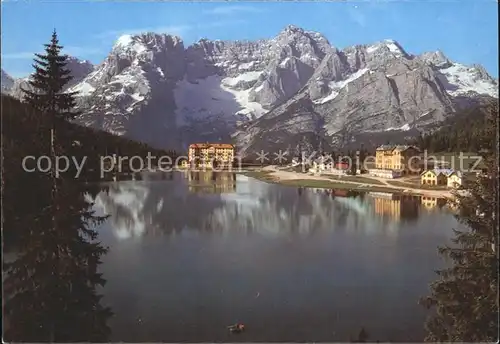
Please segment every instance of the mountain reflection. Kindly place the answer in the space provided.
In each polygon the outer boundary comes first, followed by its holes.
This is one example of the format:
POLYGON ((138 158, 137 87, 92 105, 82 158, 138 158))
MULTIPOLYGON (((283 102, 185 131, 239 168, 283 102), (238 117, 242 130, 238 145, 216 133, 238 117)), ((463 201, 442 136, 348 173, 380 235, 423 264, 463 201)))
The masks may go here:
POLYGON ((121 239, 126 239, 132 237, 139 237, 144 234, 146 227, 146 222, 144 216, 143 217, 145 202, 149 194, 150 190, 146 185, 140 183, 130 182, 122 182, 110 185, 106 193, 101 193, 96 199, 96 206, 100 208, 107 215, 112 214, 111 220, 114 230, 115 235, 121 239))
MULTIPOLYGON (((106 214, 112 215, 109 220, 117 239, 125 239, 147 235, 167 235, 180 232, 188 229, 207 232, 228 233, 240 232, 267 235, 288 235, 293 234, 308 235, 320 231, 344 230, 369 232, 373 231, 396 235, 399 227, 398 223, 415 221, 420 216, 423 200, 415 196, 372 193, 367 194, 333 190, 287 187, 261 182, 248 177, 227 172, 176 172, 168 174, 150 174, 141 181, 122 182, 111 184, 108 192, 99 194, 95 203, 106 214)), ((425 205, 429 207, 427 199, 425 205)))

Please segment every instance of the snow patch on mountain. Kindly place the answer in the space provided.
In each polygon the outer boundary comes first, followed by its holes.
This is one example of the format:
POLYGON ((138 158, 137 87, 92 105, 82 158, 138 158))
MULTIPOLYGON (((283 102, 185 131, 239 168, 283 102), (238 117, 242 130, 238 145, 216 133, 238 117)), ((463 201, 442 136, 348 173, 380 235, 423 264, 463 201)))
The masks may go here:
POLYGON ((369 53, 370 54, 376 51, 377 49, 378 51, 379 46, 370 46, 366 49, 367 53, 369 53))
POLYGON ((222 84, 228 86, 237 86, 240 82, 244 81, 245 82, 257 81, 260 76, 263 73, 259 71, 249 71, 251 72, 246 72, 235 77, 230 78, 230 77, 222 79, 222 84))
POLYGON ((428 110, 430 111, 427 111, 423 113, 418 116, 419 119, 424 117, 432 113, 432 110, 428 110))
POLYGON ((485 79, 479 75, 479 71, 474 67, 469 67, 456 63, 449 67, 441 69, 439 71, 438 77, 445 87, 450 95, 455 96, 469 92, 475 92, 479 94, 483 94, 498 98, 498 84, 491 80, 485 79))
POLYGON ((124 47, 130 45, 133 41, 132 35, 131 35, 125 34, 127 35, 123 35, 118 38, 115 43, 115 47, 119 47, 120 46, 124 47))
POLYGON ((252 62, 242 63, 238 66, 238 70, 245 71, 245 70, 249 70, 255 67, 256 63, 256 61, 250 61, 252 62))
POLYGON ((316 104, 323 104, 336 98, 339 94, 341 89, 348 86, 349 83, 357 79, 367 72, 368 72, 368 68, 363 68, 354 73, 350 75, 347 79, 339 81, 334 81, 329 83, 328 86, 331 91, 331 93, 325 97, 323 98, 318 99, 313 102, 316 104))
POLYGON ((401 50, 395 42, 396 41, 390 40, 386 40, 385 42, 387 47, 393 54, 402 55, 402 51, 401 50))
POLYGON ((389 39, 388 39, 366 46, 366 53, 370 54, 374 54, 376 52, 380 51, 382 47, 382 52, 379 53, 383 54, 383 50, 384 51, 388 52, 397 57, 401 57, 407 54, 400 48, 400 47, 396 41, 389 39))
POLYGON ((404 124, 403 126, 395 128, 391 127, 384 130, 386 131, 407 131, 411 129, 410 125, 408 124, 404 124))
POLYGON ((137 54, 139 54, 147 50, 146 46, 140 42, 139 43, 138 38, 137 36, 127 35, 122 35, 116 41, 114 46, 114 50, 122 50, 130 52, 134 52, 137 54))
POLYGON ((82 82, 69 89, 68 88, 68 92, 78 92, 77 96, 84 97, 89 96, 95 91, 95 87, 94 87, 87 82, 82 82))
MULTIPOLYGON (((225 85, 229 84, 232 85, 236 83, 235 78, 223 78, 215 75, 203 79, 199 79, 195 82, 190 82, 185 78, 177 83, 174 92, 178 125, 184 125, 189 123, 194 120, 196 121, 217 118, 228 120, 234 120, 236 115, 244 115, 250 118, 256 118, 261 116, 265 111, 259 103, 249 101, 249 97, 250 89, 244 90, 237 90, 225 85)), ((242 80, 250 77, 255 78, 255 74, 247 74, 242 80)))
POLYGON ((235 101, 240 105, 241 109, 234 114, 237 115, 245 115, 249 119, 255 119, 261 117, 266 111, 259 102, 250 101, 250 95, 251 89, 243 90, 236 90, 221 86, 221 88, 227 92, 231 93, 234 97, 235 101))

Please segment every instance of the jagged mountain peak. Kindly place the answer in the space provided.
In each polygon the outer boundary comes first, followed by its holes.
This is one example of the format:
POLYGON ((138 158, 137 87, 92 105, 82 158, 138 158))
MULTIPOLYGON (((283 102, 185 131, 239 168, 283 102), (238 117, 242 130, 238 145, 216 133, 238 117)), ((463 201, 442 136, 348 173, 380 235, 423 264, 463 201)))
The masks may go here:
POLYGON ((67 63, 76 63, 80 64, 93 65, 91 61, 84 59, 83 60, 78 58, 74 56, 68 55, 67 59, 67 63))
POLYGON ((440 50, 436 50, 436 51, 429 52, 425 52, 418 57, 423 60, 425 62, 437 68, 447 68, 451 66, 453 64, 444 53, 440 50))
POLYGON ((302 28, 292 24, 290 24, 286 26, 285 27, 283 30, 285 32, 302 32, 302 34, 305 30, 302 28))
POLYGON ((173 45, 182 44, 183 42, 179 36, 162 33, 144 32, 145 33, 133 34, 125 34, 119 37, 115 42, 113 46, 112 52, 134 52, 139 54, 149 50, 159 50, 163 49, 168 45, 173 45))
POLYGON ((310 31, 300 27, 293 25, 288 25, 280 31, 276 37, 271 40, 278 41, 282 41, 283 39, 288 40, 294 40, 294 41, 302 39, 305 37, 324 45, 330 45, 330 43, 326 37, 322 34, 318 32, 314 31, 310 31))
POLYGON ((370 54, 378 54, 382 51, 386 53, 389 53, 397 57, 407 57, 409 56, 399 43, 395 40, 391 39, 385 39, 372 44, 366 45, 363 47, 366 48, 366 52, 370 54))
POLYGON ((73 56, 69 56, 67 60, 66 68, 71 71, 72 78, 65 88, 69 88, 79 83, 88 75, 93 71, 95 67, 90 61, 86 60, 81 60, 73 56))
POLYGON ((497 79, 494 78, 489 75, 489 74, 483 66, 478 64, 474 64, 470 67, 474 68, 478 79, 485 79, 490 81, 493 82, 498 85, 498 83, 497 79))

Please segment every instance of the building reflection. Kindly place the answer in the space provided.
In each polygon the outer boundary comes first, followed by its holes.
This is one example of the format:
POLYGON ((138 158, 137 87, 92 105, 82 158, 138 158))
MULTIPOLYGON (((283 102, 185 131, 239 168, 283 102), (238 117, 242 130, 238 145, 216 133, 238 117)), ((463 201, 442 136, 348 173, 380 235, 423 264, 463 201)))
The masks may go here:
POLYGON ((236 174, 227 172, 201 171, 185 171, 185 177, 188 182, 188 189, 190 192, 201 193, 232 193, 236 192, 236 174))
POLYGON ((426 196, 422 196, 421 199, 421 203, 424 209, 431 210, 438 208, 438 209, 442 209, 447 203, 446 199, 433 197, 426 196))
POLYGON ((420 197, 409 195, 402 195, 387 193, 369 193, 374 199, 374 209, 375 213, 384 217, 387 217, 396 222, 402 221, 409 221, 417 219, 419 214, 419 209, 420 197))

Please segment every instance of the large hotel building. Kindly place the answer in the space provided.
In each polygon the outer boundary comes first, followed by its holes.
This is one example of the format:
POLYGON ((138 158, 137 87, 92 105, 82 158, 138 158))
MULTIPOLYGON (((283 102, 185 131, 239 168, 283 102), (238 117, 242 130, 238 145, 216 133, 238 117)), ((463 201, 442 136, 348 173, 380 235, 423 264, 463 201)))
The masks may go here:
POLYGON ((189 166, 213 167, 224 166, 232 166, 234 159, 235 148, 232 144, 216 143, 197 143, 189 145, 188 158, 188 162, 189 166))

